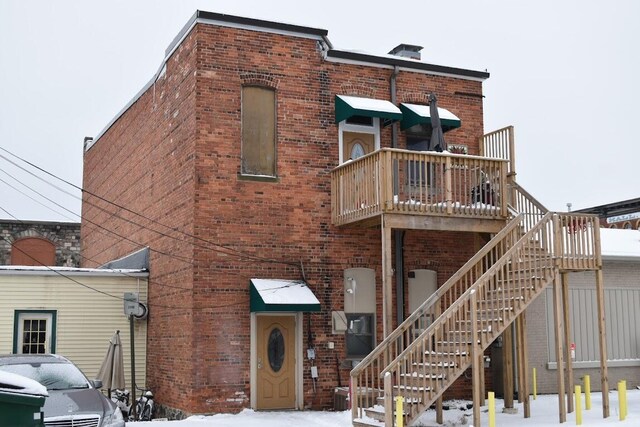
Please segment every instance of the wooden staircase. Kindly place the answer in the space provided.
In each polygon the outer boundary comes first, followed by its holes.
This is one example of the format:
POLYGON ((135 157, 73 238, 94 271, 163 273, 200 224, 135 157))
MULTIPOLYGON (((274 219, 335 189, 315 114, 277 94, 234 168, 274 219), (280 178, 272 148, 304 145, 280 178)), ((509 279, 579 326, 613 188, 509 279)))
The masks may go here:
POLYGON ((397 328, 384 339, 351 373, 352 413, 354 426, 381 425, 392 426, 393 397, 400 396, 404 398, 405 423, 409 424, 426 411, 470 367, 474 364, 473 375, 477 375, 484 350, 533 302, 538 295, 564 271, 593 270, 600 268, 598 220, 595 216, 548 212, 513 181, 511 191, 511 208, 517 216, 397 328))

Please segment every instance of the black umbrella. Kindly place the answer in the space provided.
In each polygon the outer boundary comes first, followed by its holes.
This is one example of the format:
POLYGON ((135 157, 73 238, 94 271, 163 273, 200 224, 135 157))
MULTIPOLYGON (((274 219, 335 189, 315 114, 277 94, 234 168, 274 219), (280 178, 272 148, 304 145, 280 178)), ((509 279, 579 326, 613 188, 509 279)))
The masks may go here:
POLYGON ((438 112, 437 103, 437 99, 434 93, 429 94, 430 112, 430 116, 432 128, 432 132, 431 137, 429 148, 432 151, 442 152, 448 148, 445 141, 441 124, 438 112))

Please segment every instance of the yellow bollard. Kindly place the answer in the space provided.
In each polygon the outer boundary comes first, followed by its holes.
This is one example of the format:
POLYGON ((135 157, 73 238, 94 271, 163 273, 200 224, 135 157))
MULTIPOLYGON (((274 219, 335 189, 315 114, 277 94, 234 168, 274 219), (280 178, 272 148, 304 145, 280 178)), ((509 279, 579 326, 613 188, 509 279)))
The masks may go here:
POLYGON ((585 409, 590 411, 591 407, 591 403, 590 382, 590 376, 585 374, 584 378, 585 396, 585 409))
POLYGON ((403 400, 404 400, 402 396, 396 396, 395 400, 396 402, 396 427, 403 427, 404 418, 403 417, 403 400))
POLYGON ((624 409, 624 413, 625 421, 628 414, 627 395, 627 387, 626 380, 622 380, 623 390, 623 395, 624 409))
POLYGON ((576 421, 576 425, 582 425, 582 405, 581 386, 576 384, 575 389, 575 405, 576 421))
POLYGON ((619 419, 620 421, 624 421, 626 417, 626 409, 625 392, 624 387, 625 389, 625 385, 623 381, 619 381, 618 384, 618 389, 619 411, 619 419))
POLYGON ((536 400, 537 398, 537 387, 536 372, 536 368, 533 368, 532 383, 533 381, 533 399, 536 400))
POLYGON ((495 427, 495 396, 494 392, 488 392, 488 403, 489 423, 489 427, 495 427))

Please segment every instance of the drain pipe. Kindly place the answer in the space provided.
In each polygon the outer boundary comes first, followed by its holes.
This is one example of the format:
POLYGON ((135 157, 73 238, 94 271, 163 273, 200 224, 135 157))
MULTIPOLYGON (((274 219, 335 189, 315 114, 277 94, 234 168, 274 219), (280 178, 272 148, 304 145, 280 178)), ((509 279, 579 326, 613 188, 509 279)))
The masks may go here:
MULTIPOLYGON (((401 324, 404 320, 404 263, 403 244, 405 232, 402 230, 394 230, 395 260, 396 288, 397 325, 401 324)), ((399 67, 395 65, 390 77, 390 99, 393 104, 397 104, 396 87, 396 79, 399 72, 399 67)), ((391 132, 392 134, 392 148, 398 148, 398 128, 397 122, 392 124, 391 132)), ((394 194, 399 194, 399 177, 394 173, 393 182, 394 194)), ((393 165, 393 170, 397 170, 396 165, 393 165)))

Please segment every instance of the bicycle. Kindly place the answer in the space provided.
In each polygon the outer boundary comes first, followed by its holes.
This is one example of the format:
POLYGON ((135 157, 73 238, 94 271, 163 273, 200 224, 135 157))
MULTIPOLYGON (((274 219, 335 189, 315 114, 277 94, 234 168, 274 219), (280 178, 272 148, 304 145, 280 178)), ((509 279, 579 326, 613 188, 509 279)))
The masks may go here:
POLYGON ((117 389, 111 391, 111 399, 117 406, 121 411, 125 419, 128 419, 130 410, 131 410, 131 406, 129 402, 130 398, 130 393, 127 389, 123 390, 117 389))
POLYGON ((148 421, 152 420, 153 416, 154 406, 154 396, 150 389, 136 387, 137 390, 143 392, 141 396, 136 399, 136 416, 134 420, 133 415, 134 414, 130 414, 129 421, 148 421))

